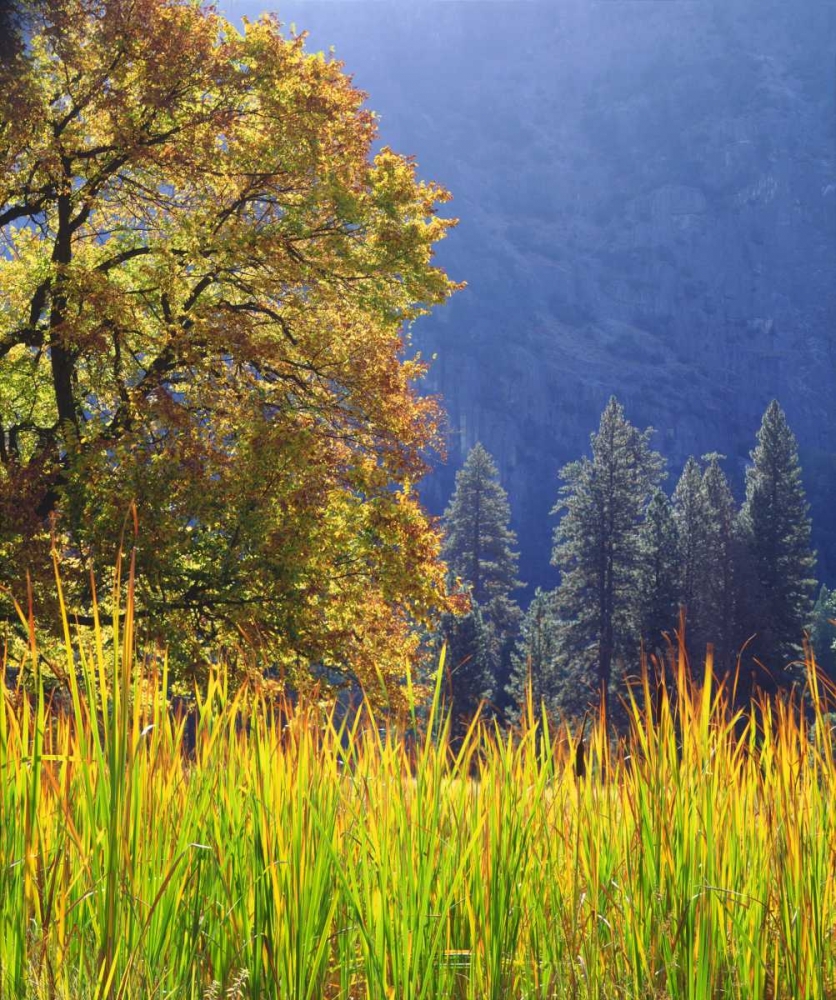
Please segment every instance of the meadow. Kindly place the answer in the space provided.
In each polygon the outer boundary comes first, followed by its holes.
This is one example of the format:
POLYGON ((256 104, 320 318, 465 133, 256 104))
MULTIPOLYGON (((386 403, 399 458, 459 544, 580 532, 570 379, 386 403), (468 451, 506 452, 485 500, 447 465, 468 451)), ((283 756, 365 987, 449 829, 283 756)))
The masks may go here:
POLYGON ((585 777, 575 775, 576 730, 540 718, 531 704, 523 727, 510 734, 477 721, 463 737, 452 741, 439 681, 428 707, 398 721, 377 716, 367 705, 341 718, 319 706, 279 705, 246 688, 232 692, 220 670, 199 695, 193 720, 171 714, 165 663, 137 655, 130 598, 108 640, 100 627, 85 640, 66 625, 68 709, 50 712, 35 633, 14 685, 3 685, 0 719, 0 997, 6 998, 258 998, 399 1000, 544 998, 823 998, 836 995, 835 764, 823 697, 809 662, 806 714, 793 703, 763 704, 732 714, 728 690, 708 673, 700 689, 690 683, 681 657, 668 692, 655 700, 646 686, 631 704, 631 737, 617 744, 597 721, 587 728, 585 777))

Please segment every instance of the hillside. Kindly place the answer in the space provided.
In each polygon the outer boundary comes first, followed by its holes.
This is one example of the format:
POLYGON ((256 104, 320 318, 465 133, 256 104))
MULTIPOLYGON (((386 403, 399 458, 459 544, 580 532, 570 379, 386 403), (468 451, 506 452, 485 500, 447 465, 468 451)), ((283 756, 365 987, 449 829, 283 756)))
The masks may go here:
POLYGON ((399 150, 416 154, 424 174, 450 186, 461 225, 442 249, 443 263, 469 286, 449 307, 416 327, 416 344, 437 355, 431 385, 442 392, 450 415, 450 461, 426 486, 431 507, 442 510, 463 454, 478 438, 495 455, 512 500, 523 551, 523 575, 528 582, 551 583, 548 554, 558 467, 583 451, 608 394, 616 391, 634 422, 652 425, 676 475, 687 454, 721 450, 737 489, 760 416, 772 396, 780 398, 801 445, 824 576, 836 576, 836 532, 829 506, 836 484, 836 321, 836 118, 833 43, 836 38, 836 5, 817 2, 626 3, 565 1, 560 3, 291 3, 279 9, 283 20, 311 30, 313 47, 333 46, 382 116, 382 138, 399 150))

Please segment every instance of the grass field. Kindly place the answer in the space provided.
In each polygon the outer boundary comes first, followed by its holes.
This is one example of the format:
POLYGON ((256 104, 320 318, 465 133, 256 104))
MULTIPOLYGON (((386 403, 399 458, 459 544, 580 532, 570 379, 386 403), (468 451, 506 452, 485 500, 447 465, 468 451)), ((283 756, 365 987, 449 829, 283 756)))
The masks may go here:
MULTIPOLYGON (((311 709, 283 715, 256 699, 243 717, 243 696, 231 697, 216 676, 199 702, 193 753, 184 754, 185 722, 173 721, 166 706, 163 676, 141 676, 133 649, 130 606, 113 654, 96 637, 87 645, 67 636, 72 709, 50 718, 43 700, 7 690, 0 711, 0 995, 5 998, 373 998, 403 1000, 426 998, 822 998, 836 995, 836 772, 829 732, 812 689, 816 724, 781 706, 731 718, 723 691, 710 681, 699 692, 686 686, 653 717, 634 708, 632 743, 610 751, 599 725, 589 733, 586 779, 575 779, 570 734, 530 718, 527 733, 508 736, 478 726, 452 751, 437 705, 421 737, 362 712, 341 725, 311 709)), ((23 671, 38 680, 37 650, 33 649, 23 671)))

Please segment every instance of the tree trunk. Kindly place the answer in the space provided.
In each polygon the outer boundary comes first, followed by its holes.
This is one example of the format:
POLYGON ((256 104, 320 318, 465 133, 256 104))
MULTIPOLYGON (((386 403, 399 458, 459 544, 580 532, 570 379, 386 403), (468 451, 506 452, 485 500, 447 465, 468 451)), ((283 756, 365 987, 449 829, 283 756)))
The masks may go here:
MULTIPOLYGON (((68 448, 80 440, 78 416, 73 396, 74 357, 65 340, 63 326, 66 319, 67 299, 65 288, 66 278, 63 272, 64 268, 71 263, 72 256, 70 212, 71 202, 69 186, 57 198, 58 220, 56 239, 52 257, 53 262, 58 265, 53 285, 49 325, 49 345, 51 369, 58 417, 68 448)), ((72 181, 68 174, 69 164, 65 163, 65 184, 69 185, 72 181)))

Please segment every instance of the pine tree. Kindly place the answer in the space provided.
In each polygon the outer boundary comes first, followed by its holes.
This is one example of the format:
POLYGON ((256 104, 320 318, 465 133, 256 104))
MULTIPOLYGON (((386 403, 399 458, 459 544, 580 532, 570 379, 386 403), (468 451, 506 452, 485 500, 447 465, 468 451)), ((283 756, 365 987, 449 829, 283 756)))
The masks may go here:
POLYGON ((512 654, 523 612, 509 595, 521 585, 517 578, 519 555, 514 549, 516 537, 509 525, 510 507, 506 493, 499 481, 496 465, 482 445, 476 443, 456 477, 456 488, 443 518, 444 542, 442 553, 452 576, 468 589, 475 619, 470 623, 449 618, 443 631, 448 645, 448 662, 452 663, 451 650, 467 665, 452 674, 454 700, 462 717, 484 697, 493 696, 499 703, 504 701, 512 654))
POLYGON ((473 602, 467 615, 459 616, 444 614, 438 638, 446 645, 445 665, 448 682, 447 698, 455 730, 462 729, 473 716, 481 703, 490 701, 494 696, 497 676, 499 672, 499 648, 495 628, 486 620, 481 607, 477 602, 473 602))
POLYGON ((620 657, 626 662, 636 658, 641 612, 638 589, 641 566, 641 524, 649 499, 663 476, 663 459, 648 446, 652 430, 639 431, 626 420, 623 408, 613 396, 604 410, 598 431, 591 436, 591 456, 569 464, 560 471, 564 484, 553 512, 564 514, 556 530, 552 562, 561 569, 562 577, 556 598, 561 624, 561 651, 568 661, 588 674, 592 672, 606 713, 608 709, 614 661, 620 657))
POLYGON ((822 585, 812 611, 810 627, 810 641, 815 654, 818 665, 832 681, 836 681, 836 612, 836 592, 829 589, 826 585, 822 585))
POLYGON ((514 550, 516 536, 509 526, 510 507, 506 493, 499 481, 496 465, 484 447, 478 442, 470 452, 461 470, 457 473, 455 490, 443 518, 445 537, 442 553, 453 576, 470 583, 472 597, 482 606, 498 596, 507 596, 521 585, 516 578, 519 556, 514 550))
POLYGON ((512 658, 520 632, 520 628, 523 618, 523 611, 517 602, 511 598, 503 595, 498 595, 483 606, 483 614, 493 633, 495 654, 494 659, 494 695, 492 707, 502 715, 509 706, 507 687, 512 668, 512 658))
POLYGON ((726 477, 719 463, 723 456, 711 454, 703 457, 707 464, 702 480, 702 497, 705 520, 703 556, 700 568, 697 605, 701 615, 701 639, 713 646, 717 671, 724 674, 734 668, 739 647, 738 626, 738 566, 740 546, 738 537, 736 505, 726 477))
POLYGON ((641 636, 648 654, 663 652, 668 648, 663 634, 673 635, 678 625, 680 565, 678 529, 671 502, 661 489, 657 489, 650 500, 640 532, 640 545, 642 561, 638 587, 641 604, 641 636))
POLYGON ((544 703, 548 709, 554 709, 554 704, 557 659, 559 651, 558 636, 558 626, 553 592, 544 592, 538 588, 521 625, 519 638, 511 658, 511 674, 507 687, 507 694, 518 715, 524 712, 530 683, 535 711, 544 703))
POLYGON ((689 652, 692 663, 701 662, 704 652, 702 625, 701 586, 705 578, 706 551, 708 530, 708 516, 706 511, 702 469, 696 459, 690 456, 686 462, 673 494, 672 502, 679 543, 679 576, 678 595, 681 609, 684 613, 689 652))
POLYGON ((746 498, 739 518, 752 576, 752 599, 747 610, 747 625, 755 635, 751 654, 767 669, 757 673, 758 684, 769 689, 791 680, 794 675, 788 664, 800 653, 804 628, 809 622, 812 606, 815 556, 811 548, 811 528, 796 441, 780 405, 774 400, 765 412, 746 476, 746 498))
POLYGON ((509 716, 518 722, 526 713, 529 682, 531 686, 533 706, 538 716, 544 706, 548 713, 576 720, 583 716, 599 692, 594 673, 579 668, 578 663, 566 654, 564 637, 565 625, 557 616, 556 591, 544 592, 538 590, 521 624, 520 636, 513 655, 511 676, 507 687, 511 708, 509 716))

